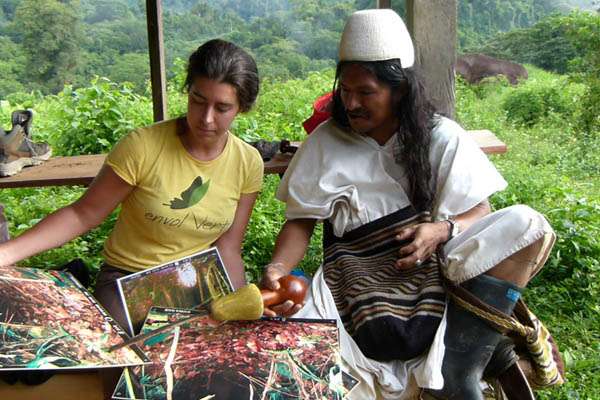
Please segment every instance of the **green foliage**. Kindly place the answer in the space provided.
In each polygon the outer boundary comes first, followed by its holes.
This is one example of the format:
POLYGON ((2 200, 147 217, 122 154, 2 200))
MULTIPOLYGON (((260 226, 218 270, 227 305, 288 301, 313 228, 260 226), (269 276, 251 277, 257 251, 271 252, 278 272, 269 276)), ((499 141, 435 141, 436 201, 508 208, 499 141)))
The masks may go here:
POLYGON ((114 64, 107 68, 107 77, 112 81, 122 83, 128 82, 132 84, 133 91, 137 93, 144 93, 149 84, 150 74, 150 68, 147 54, 135 53, 127 53, 120 56, 116 59, 114 64))
POLYGON ((29 80, 29 87, 47 92, 56 92, 62 89, 64 83, 73 81, 73 72, 77 64, 77 59, 79 36, 79 28, 78 1, 36 0, 25 0, 16 8, 14 24, 22 36, 22 47, 26 56, 25 75, 29 80))
POLYGON ((234 122, 233 131, 239 136, 248 141, 256 140, 260 138, 271 140, 287 139, 292 140, 303 140, 305 133, 302 126, 302 122, 312 115, 313 110, 312 106, 317 97, 332 90, 334 70, 327 70, 319 73, 315 72, 309 74, 307 79, 296 79, 283 82, 263 81, 256 110, 244 115, 239 116, 234 122))
POLYGON ((549 13, 556 10, 559 5, 557 1, 539 0, 517 0, 509 1, 487 0, 458 1, 459 45, 460 49, 471 49, 481 45, 499 32, 507 31, 530 26, 549 13))
POLYGON ((22 83, 20 82, 25 58, 19 46, 18 46, 11 40, 9 38, 0 36, 0 77, 3 77, 0 81, 0 98, 5 98, 8 94, 16 92, 23 91, 24 87, 22 83))
MULTIPOLYGON (((11 237, 17 236, 33 226, 45 216, 59 208, 67 205, 78 199, 85 190, 81 188, 59 187, 51 188, 33 188, 5 190, 0 191, 0 201, 5 207, 5 213, 10 224, 9 226, 11 237)), ((56 268, 69 262, 76 258, 81 258, 90 268, 93 275, 102 262, 101 252, 105 241, 116 220, 116 213, 114 213, 97 228, 82 236, 58 248, 27 259, 20 265, 44 268, 56 268)))
POLYGON ((565 73, 572 69, 574 60, 585 58, 589 60, 588 54, 598 53, 598 22, 600 15, 587 12, 573 11, 567 15, 554 14, 544 18, 531 27, 513 30, 497 35, 483 45, 472 46, 464 50, 468 52, 481 52, 497 58, 506 59, 522 63, 529 63, 544 69, 561 73, 565 73))
POLYGON ((89 3, 82 6, 85 6, 84 19, 86 23, 91 24, 107 21, 111 21, 128 17, 132 15, 126 1, 122 0, 96 0, 93 4, 89 3))
POLYGON ((137 127, 149 124, 152 120, 151 101, 132 92, 128 84, 118 85, 103 78, 96 78, 91 82, 91 86, 75 90, 68 86, 57 95, 50 98, 53 117, 53 123, 46 126, 50 133, 49 139, 56 152, 63 155, 94 154, 105 153, 125 134, 137 127))
POLYGON ((573 117, 577 122, 576 135, 583 139, 581 151, 587 153, 600 151, 598 144, 594 139, 600 132, 600 115, 597 111, 600 107, 600 15, 596 13, 574 11, 567 15, 553 15, 539 22, 531 28, 515 31, 502 35, 482 49, 486 53, 523 62, 531 62, 543 68, 561 72, 570 71, 570 81, 584 84, 584 92, 573 95, 563 89, 567 84, 544 86, 527 84, 507 97, 503 105, 511 120, 528 125, 534 124, 552 112, 557 112, 566 117, 573 117))
POLYGON ((146 53, 148 44, 147 29, 146 23, 144 19, 132 17, 127 17, 115 20, 106 21, 99 23, 85 26, 85 32, 86 40, 82 43, 87 51, 100 54, 111 50, 117 54, 130 53, 146 53))
POLYGON ((570 62, 570 66, 573 72, 576 80, 585 83, 587 88, 582 100, 582 111, 579 117, 581 124, 581 130, 585 136, 592 138, 600 133, 600 113, 596 111, 600 109, 600 14, 585 13, 582 12, 578 13, 573 13, 568 16, 564 17, 564 24, 566 27, 568 37, 577 49, 579 56, 570 62))
POLYGON ((568 109, 563 100, 559 91, 556 87, 538 87, 525 86, 516 90, 507 96, 502 106, 507 113, 507 118, 518 123, 531 126, 548 116, 551 112, 566 113, 568 109))
MULTIPOLYGON (((27 1, 5 0, 0 9, 0 38, 9 39, 18 46, 7 59, 0 58, 0 96, 15 92, 39 90, 45 93, 57 93, 66 84, 84 88, 93 76, 103 76, 118 82, 132 82, 135 93, 144 94, 148 68, 148 44, 144 2, 133 0, 60 0, 27 1), (27 59, 16 62, 16 54, 27 59)), ((219 37, 233 41, 255 54, 263 77, 280 80, 304 78, 311 72, 335 65, 339 37, 346 19, 355 10, 375 7, 375 0, 250 0, 202 1, 171 0, 163 2, 163 19, 166 69, 170 79, 176 58, 186 59, 191 52, 206 40, 219 37)), ((512 0, 508 2, 493 0, 459 1, 459 35, 461 48, 479 45, 498 32, 531 25, 550 12, 566 8, 557 0, 512 0)), ((549 45, 545 53, 564 63, 565 59, 548 38, 549 45)), ((395 2, 393 8, 402 15, 406 12, 404 2, 395 2)))
POLYGON ((0 60, 0 74, 3 78, 0 82, 0 98, 3 98, 12 93, 23 91, 24 87, 19 81, 18 76, 19 71, 19 67, 13 63, 0 60))

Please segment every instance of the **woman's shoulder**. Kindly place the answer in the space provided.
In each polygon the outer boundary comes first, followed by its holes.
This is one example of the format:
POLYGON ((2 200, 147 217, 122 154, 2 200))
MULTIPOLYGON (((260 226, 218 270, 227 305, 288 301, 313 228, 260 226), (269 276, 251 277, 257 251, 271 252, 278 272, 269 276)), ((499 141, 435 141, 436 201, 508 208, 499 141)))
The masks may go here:
POLYGON ((244 158, 248 158, 254 160, 260 160, 262 163, 262 158, 258 150, 253 146, 243 140, 234 134, 230 132, 230 137, 232 141, 232 146, 233 150, 244 158))
POLYGON ((133 135, 140 139, 145 140, 155 139, 159 136, 164 135, 168 135, 176 133, 177 119, 166 120, 157 122, 149 125, 137 128, 131 131, 129 135, 133 135))
POLYGON ((165 143, 176 138, 176 119, 170 120, 162 121, 149 125, 137 128, 131 131, 121 139, 122 142, 126 142, 128 146, 132 146, 148 151, 153 148, 162 149, 165 143))

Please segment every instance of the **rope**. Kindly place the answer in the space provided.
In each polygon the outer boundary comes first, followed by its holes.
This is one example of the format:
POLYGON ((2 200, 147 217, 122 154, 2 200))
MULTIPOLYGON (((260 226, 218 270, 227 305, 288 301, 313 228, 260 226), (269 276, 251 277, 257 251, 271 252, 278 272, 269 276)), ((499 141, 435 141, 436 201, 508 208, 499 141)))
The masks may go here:
POLYGON ((482 319, 502 328, 509 331, 515 332, 524 337, 527 338, 535 337, 536 333, 534 329, 523 325, 511 317, 503 317, 493 314, 471 304, 458 296, 455 293, 449 292, 452 298, 458 305, 482 319))

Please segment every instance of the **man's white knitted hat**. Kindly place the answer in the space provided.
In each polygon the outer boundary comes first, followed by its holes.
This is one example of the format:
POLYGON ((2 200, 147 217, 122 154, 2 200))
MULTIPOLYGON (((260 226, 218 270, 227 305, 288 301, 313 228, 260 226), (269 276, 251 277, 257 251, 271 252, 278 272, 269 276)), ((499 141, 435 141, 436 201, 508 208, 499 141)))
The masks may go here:
POLYGON ((406 26, 400 16, 391 9, 371 9, 354 12, 349 18, 344 28, 339 47, 339 61, 378 61, 399 58, 403 68, 411 67, 414 62, 414 47, 406 26))

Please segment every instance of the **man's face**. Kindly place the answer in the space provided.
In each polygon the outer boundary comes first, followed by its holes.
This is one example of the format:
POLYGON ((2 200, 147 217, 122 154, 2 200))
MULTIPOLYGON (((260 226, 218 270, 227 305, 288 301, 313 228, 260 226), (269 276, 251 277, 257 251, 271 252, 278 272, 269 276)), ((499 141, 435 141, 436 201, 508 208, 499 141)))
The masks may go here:
POLYGON ((392 88, 378 80, 374 74, 358 64, 349 64, 342 68, 339 82, 340 94, 351 128, 358 133, 371 136, 385 134, 393 135, 398 125, 398 119, 394 113, 392 88))

